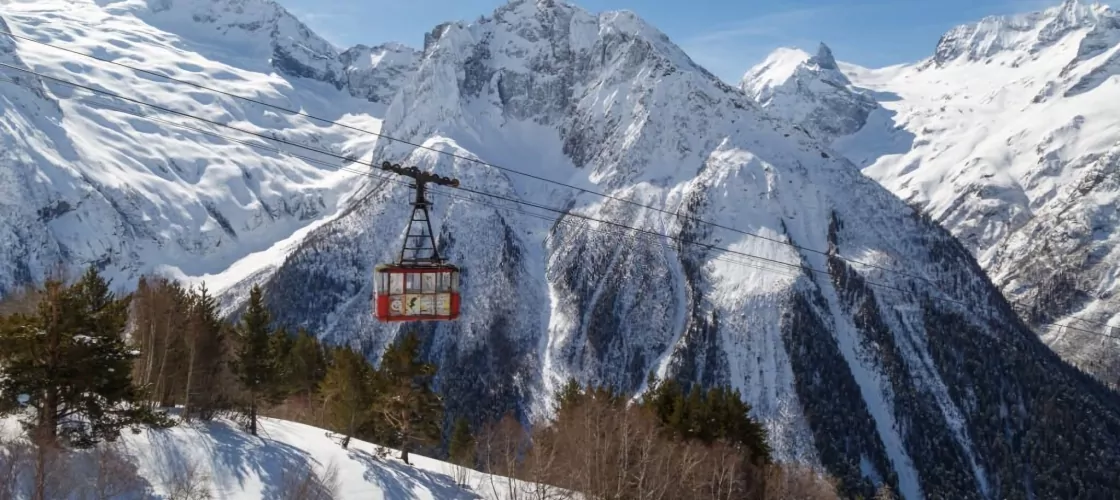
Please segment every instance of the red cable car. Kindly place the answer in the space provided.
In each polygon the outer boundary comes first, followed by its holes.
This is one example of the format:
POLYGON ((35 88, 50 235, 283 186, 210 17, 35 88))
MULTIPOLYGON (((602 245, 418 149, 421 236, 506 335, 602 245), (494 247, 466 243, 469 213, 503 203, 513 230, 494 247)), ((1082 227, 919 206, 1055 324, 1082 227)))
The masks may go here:
POLYGON ((430 223, 425 188, 428 182, 455 187, 460 183, 456 180, 421 171, 414 167, 404 168, 385 161, 380 168, 415 179, 416 198, 413 204, 413 210, 397 264, 381 264, 375 267, 374 276, 373 314, 376 319, 383 322, 416 321, 444 321, 458 318, 460 310, 459 279, 459 267, 443 262, 438 252, 430 223))
POLYGON ((375 316, 382 321, 404 321, 453 320, 459 316, 460 300, 458 288, 459 269, 450 265, 434 266, 427 268, 393 265, 378 265, 375 271, 376 288, 375 297, 375 316))

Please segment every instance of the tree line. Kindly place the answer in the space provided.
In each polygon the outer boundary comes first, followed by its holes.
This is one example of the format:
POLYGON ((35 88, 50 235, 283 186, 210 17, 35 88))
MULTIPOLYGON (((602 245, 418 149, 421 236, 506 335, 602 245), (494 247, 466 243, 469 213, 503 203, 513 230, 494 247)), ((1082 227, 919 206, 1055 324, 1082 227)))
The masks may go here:
POLYGON ((556 394, 551 419, 529 425, 513 413, 496 422, 473 422, 447 414, 433 383, 439 367, 422 359, 420 336, 410 332, 400 336, 374 365, 355 348, 323 345, 312 332, 275 325, 258 286, 251 289, 246 308, 235 323, 221 319, 217 300, 204 285, 190 288, 167 278, 143 276, 132 293, 118 296, 110 292, 109 283, 92 268, 70 285, 58 279, 6 299, 0 307, 0 416, 17 415, 29 439, 43 445, 89 448, 102 441, 114 441, 125 428, 166 427, 193 420, 232 419, 256 436, 260 416, 272 416, 330 429, 344 449, 356 438, 399 450, 406 464, 410 453, 423 453, 471 469, 525 480, 524 487, 542 491, 521 493, 538 499, 570 490, 601 498, 835 498, 835 486, 815 471, 774 464, 765 429, 736 389, 685 387, 672 380, 649 379, 649 390, 635 400, 604 387, 582 387, 572 379, 556 394))

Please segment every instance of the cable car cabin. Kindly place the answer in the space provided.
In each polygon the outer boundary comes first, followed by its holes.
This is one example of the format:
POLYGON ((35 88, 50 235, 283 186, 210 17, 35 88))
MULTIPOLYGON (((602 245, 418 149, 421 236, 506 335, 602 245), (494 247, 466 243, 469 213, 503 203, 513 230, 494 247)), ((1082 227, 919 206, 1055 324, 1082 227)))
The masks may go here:
POLYGON ((460 306, 459 283, 459 267, 445 264, 422 266, 393 264, 389 265, 382 264, 375 268, 374 316, 381 321, 428 321, 453 320, 459 316, 460 306))

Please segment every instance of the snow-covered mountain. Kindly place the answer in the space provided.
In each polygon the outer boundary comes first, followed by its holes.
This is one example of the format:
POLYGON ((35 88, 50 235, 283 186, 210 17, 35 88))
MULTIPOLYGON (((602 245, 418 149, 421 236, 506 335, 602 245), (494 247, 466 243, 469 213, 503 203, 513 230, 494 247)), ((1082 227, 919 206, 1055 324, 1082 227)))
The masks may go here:
MULTIPOLYGON (((556 224, 545 211, 462 191, 434 188, 434 220, 444 255, 463 267, 463 317, 452 324, 404 325, 423 330, 450 413, 490 417, 512 408, 534 417, 547 412, 546 401, 566 376, 641 391, 649 371, 706 384, 721 382, 739 387, 769 429, 778 458, 820 464, 844 480, 845 492, 869 494, 885 480, 908 498, 1062 497, 1115 494, 1109 464, 1120 461, 1120 399, 1054 356, 1018 319, 963 246, 796 124, 779 119, 696 64, 664 35, 628 11, 594 14, 555 0, 515 0, 473 23, 445 22, 428 34, 419 53, 391 45, 337 52, 269 1, 101 2, 7 4, 0 12, 16 32, 217 86, 232 92, 356 124, 432 149, 416 148, 98 64, 21 41, 13 45, 23 64, 40 71, 316 147, 428 169, 460 179, 462 187, 571 211, 672 236, 655 237, 569 216, 556 224), (658 212, 463 159, 476 159, 667 210, 658 212), (732 249, 732 253, 680 243, 676 238, 732 249), (699 222, 697 218, 754 233, 763 238, 699 222), (1062 475, 1051 475, 1051 463, 1063 463, 1062 475), (383 90, 354 91, 367 83, 383 90)), ((82 95, 52 83, 4 102, 5 120, 54 123, 57 130, 30 125, 12 134, 23 164, 0 167, 26 184, 18 210, 28 220, 55 197, 76 204, 80 193, 99 192, 103 212, 70 212, 38 228, 43 238, 80 255, 10 251, 3 260, 35 270, 63 255, 70 263, 101 258, 120 276, 155 267, 214 282, 233 303, 248 283, 262 282, 278 319, 378 353, 401 329, 374 323, 370 309, 372 267, 394 259, 408 214, 409 189, 383 178, 363 176, 254 149, 88 105, 82 95), (318 212, 304 216, 274 210, 287 195, 322 196, 318 212), (205 169, 191 177, 159 176, 155 158, 205 169), (54 159, 63 148, 22 139, 32 132, 75 145, 72 159, 54 159), (83 173, 101 183, 36 182, 57 171, 83 173), (106 241, 121 252, 92 251, 85 241, 106 241), (18 106, 25 101, 59 110, 53 115, 18 106), (89 232, 85 221, 124 230, 89 232)), ((882 110, 853 99, 870 121, 882 110)), ((816 57, 815 66, 828 71, 832 57, 816 57)), ((834 98, 821 104, 849 110, 834 98)))
POLYGON ((746 75, 740 87, 774 113, 800 122, 807 130, 832 130, 836 123, 858 123, 859 128, 824 136, 837 149, 897 195, 925 211, 962 241, 1011 301, 1056 351, 1113 384, 1120 379, 1120 283, 1116 280, 1120 254, 1120 220, 1114 210, 1120 195, 1120 78, 1120 14, 1106 6, 1069 0, 1045 11, 1015 16, 991 17, 950 30, 939 41, 933 56, 917 63, 872 70, 842 63, 826 69, 795 50, 781 50, 746 75), (860 103, 875 102, 869 115, 863 106, 828 106, 829 102, 860 103), (821 81, 841 81, 842 85, 823 87, 821 81))
POLYGON ((856 132, 865 125, 871 112, 878 108, 876 101, 868 94, 854 90, 850 81, 840 70, 830 48, 823 43, 819 46, 817 54, 812 56, 798 49, 782 48, 772 53, 765 61, 754 68, 744 77, 741 87, 750 97, 766 108, 777 110, 779 114, 804 128, 813 137, 827 141, 856 132))
MULTIPOLYGON (((215 132, 254 144, 269 144, 263 139, 34 77, 9 68, 0 68, 0 106, 4 161, 0 163, 6 209, 0 227, 17 237, 3 237, 0 293, 19 283, 41 280, 60 261, 81 266, 96 263, 128 287, 140 273, 156 270, 179 276, 206 277, 220 285, 222 276, 243 277, 275 262, 266 256, 283 251, 285 241, 336 213, 353 185, 354 172, 341 170, 339 160, 301 150, 301 154, 328 160, 326 165, 212 137, 215 132), (161 122, 183 123, 195 131, 161 122)), ((340 54, 272 2, 151 1, 7 3, 0 12, 0 22, 17 34, 275 104, 300 109, 376 132, 388 97, 396 91, 400 73, 415 64, 415 52, 392 45, 356 48, 340 54)), ((244 101, 187 87, 26 41, 0 35, 1 62, 260 133, 359 157, 373 146, 368 137, 338 126, 328 126, 244 101)))

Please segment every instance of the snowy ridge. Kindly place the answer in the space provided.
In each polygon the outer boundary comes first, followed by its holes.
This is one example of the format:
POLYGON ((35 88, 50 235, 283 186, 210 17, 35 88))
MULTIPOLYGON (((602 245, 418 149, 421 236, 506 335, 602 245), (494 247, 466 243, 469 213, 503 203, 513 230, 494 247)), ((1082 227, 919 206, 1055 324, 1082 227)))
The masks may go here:
MULTIPOLYGON (((876 96, 878 107, 858 131, 832 139, 832 145, 899 196, 929 213, 969 248, 1008 298, 1023 306, 1019 310, 1056 350, 1075 363, 1111 382, 1120 369, 1115 340, 1100 335, 1115 335, 1120 304, 1116 302, 1117 222, 1114 212, 1118 192, 1112 178, 1117 167, 1115 149, 1120 140, 1114 117, 1120 112, 1120 63, 1120 14, 1101 4, 1088 5, 1071 0, 1045 11, 1015 16, 994 17, 953 29, 942 38, 933 59, 913 64, 873 70, 840 64, 858 93, 876 96), (1056 323, 1077 329, 1046 326, 1056 323)), ((802 63, 796 70, 757 68, 748 73, 743 82, 774 81, 769 85, 800 86, 821 71, 802 63)), ((796 119, 802 117, 788 111, 815 104, 821 94, 778 106, 760 100, 770 111, 796 119)), ((829 123, 852 119, 850 112, 808 120, 829 123)))

